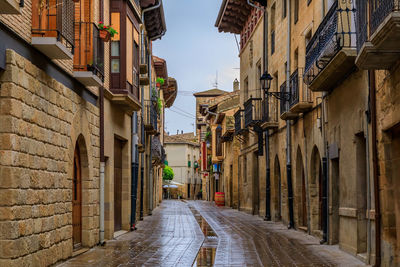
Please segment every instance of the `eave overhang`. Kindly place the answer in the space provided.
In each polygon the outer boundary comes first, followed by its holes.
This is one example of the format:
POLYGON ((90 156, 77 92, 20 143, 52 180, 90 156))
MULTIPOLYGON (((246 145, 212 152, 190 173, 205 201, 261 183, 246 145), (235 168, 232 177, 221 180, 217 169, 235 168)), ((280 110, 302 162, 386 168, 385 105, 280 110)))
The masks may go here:
POLYGON ((241 33, 247 19, 250 14, 252 7, 248 5, 246 0, 223 0, 218 15, 215 25, 218 28, 219 32, 225 32, 237 34, 241 33))
POLYGON ((168 108, 172 106, 177 96, 178 89, 177 82, 174 78, 170 77, 168 77, 168 81, 167 83, 168 85, 166 89, 163 89, 165 102, 165 107, 168 108))
POLYGON ((147 36, 148 36, 150 40, 155 40, 162 37, 165 34, 166 30, 166 26, 164 13, 162 0, 141 0, 140 2, 142 10, 158 5, 160 3, 159 7, 144 13, 144 23, 146 28, 147 36))

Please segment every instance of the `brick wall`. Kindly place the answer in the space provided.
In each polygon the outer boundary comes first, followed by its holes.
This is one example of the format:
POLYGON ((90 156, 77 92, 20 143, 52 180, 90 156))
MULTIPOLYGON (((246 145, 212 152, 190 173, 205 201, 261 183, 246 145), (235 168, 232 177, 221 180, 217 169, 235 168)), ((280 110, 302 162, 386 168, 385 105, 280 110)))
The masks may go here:
POLYGON ((18 266, 30 265, 39 266, 48 265, 72 255, 72 195, 73 153, 78 139, 81 153, 82 169, 82 246, 93 246, 98 242, 99 224, 99 198, 98 194, 99 182, 99 111, 97 107, 85 101, 72 91, 50 77, 27 60, 11 50, 7 50, 7 59, 6 71, 0 74, 0 232, 0 266, 8 266, 12 263, 18 266))

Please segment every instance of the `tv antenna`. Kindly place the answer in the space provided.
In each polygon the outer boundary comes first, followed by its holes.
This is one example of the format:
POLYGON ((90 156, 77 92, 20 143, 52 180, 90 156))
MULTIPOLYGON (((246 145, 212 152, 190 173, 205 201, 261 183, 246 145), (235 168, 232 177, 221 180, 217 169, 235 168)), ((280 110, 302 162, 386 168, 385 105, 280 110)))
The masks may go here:
POLYGON ((216 77, 214 85, 213 83, 214 88, 218 88, 218 71, 216 71, 216 77))

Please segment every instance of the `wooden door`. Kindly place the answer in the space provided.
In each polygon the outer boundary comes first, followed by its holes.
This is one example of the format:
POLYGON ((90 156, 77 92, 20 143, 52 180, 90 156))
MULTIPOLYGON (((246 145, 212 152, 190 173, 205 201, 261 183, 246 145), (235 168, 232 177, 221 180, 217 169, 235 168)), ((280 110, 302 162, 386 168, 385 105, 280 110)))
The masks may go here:
POLYGON ((114 139, 114 231, 118 231, 122 229, 122 215, 121 217, 122 209, 122 147, 123 145, 121 141, 117 139, 114 139))
POLYGON ((318 165, 319 171, 318 173, 319 177, 319 229, 323 230, 322 229, 324 217, 323 219, 323 194, 322 196, 323 188, 322 170, 322 169, 320 165, 320 164, 318 165))
POLYGON ((74 162, 73 185, 73 195, 72 202, 73 208, 72 213, 73 235, 73 242, 74 248, 81 246, 82 220, 82 215, 81 217, 82 212, 81 205, 82 201, 81 184, 81 171, 80 156, 79 149, 80 148, 76 147, 74 155, 74 162))

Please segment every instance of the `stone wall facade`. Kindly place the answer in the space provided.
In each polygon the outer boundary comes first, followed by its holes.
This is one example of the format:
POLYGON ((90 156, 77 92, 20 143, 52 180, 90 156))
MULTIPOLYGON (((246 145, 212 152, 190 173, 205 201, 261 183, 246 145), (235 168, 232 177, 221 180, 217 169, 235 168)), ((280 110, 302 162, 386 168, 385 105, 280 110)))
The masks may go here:
POLYGON ((72 90, 50 77, 46 73, 12 50, 6 50, 6 70, 0 74, 0 230, 0 266, 23 266, 27 265, 42 266, 53 264, 59 260, 69 258, 73 252, 72 233, 72 186, 74 151, 76 146, 80 148, 82 167, 82 245, 86 247, 94 246, 99 240, 99 158, 100 154, 99 127, 99 111, 97 107, 84 100, 72 90))

